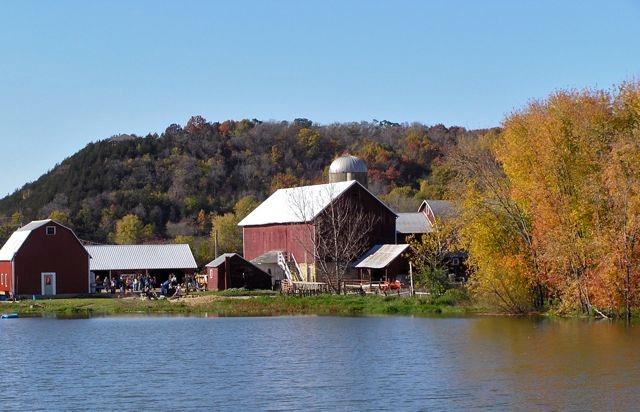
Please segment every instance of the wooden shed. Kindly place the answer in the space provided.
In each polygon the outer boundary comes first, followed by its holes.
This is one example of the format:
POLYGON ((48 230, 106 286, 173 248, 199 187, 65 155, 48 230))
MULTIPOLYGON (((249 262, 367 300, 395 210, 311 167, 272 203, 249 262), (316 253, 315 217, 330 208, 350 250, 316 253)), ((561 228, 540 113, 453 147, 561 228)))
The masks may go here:
POLYGON ((272 285, 272 280, 270 275, 259 268, 236 253, 225 253, 206 265, 207 277, 207 290, 223 290, 233 288, 258 289, 271 289, 272 285))
POLYGON ((41 295, 46 296, 90 293, 90 272, 89 267, 90 255, 71 229, 51 220, 41 220, 32 222, 22 227, 12 234, 0 251, 0 292, 7 294, 11 293, 17 296, 23 295, 41 295))

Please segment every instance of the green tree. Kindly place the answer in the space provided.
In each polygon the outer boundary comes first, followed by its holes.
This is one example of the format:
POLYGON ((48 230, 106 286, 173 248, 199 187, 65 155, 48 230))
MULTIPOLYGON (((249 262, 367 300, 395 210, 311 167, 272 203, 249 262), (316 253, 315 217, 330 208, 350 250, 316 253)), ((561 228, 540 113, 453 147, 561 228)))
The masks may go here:
POLYGON ((69 223, 69 218, 68 214, 63 211, 57 210, 53 210, 48 218, 52 220, 63 225, 68 225, 69 223))
POLYGON ((145 226, 137 216, 132 214, 128 214, 116 222, 116 229, 114 237, 115 244, 135 244, 147 239, 153 235, 153 230, 152 226, 148 225, 145 226))
POLYGON ((250 196, 246 196, 238 200, 234 207, 234 212, 216 216, 212 220, 212 239, 217 237, 218 249, 219 253, 242 253, 243 240, 242 239, 242 230, 237 224, 252 211, 258 204, 256 200, 250 196))
POLYGON ((457 222, 452 218, 444 220, 438 219, 434 225, 434 229, 431 233, 427 233, 417 237, 412 236, 409 240, 411 251, 411 261, 416 270, 416 286, 426 288, 433 296, 441 296, 450 286, 448 278, 448 269, 446 262, 448 255, 459 250, 458 227, 457 222))
POLYGON ((242 253, 242 230, 237 226, 239 221, 239 220, 234 213, 227 213, 223 215, 215 216, 212 221, 212 237, 217 237, 217 241, 219 254, 222 253, 242 253))

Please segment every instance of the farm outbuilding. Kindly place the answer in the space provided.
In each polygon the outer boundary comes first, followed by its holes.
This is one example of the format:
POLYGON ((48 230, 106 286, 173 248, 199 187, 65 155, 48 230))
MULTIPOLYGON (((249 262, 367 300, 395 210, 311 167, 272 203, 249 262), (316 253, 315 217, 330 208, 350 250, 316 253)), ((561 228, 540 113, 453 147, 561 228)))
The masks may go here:
POLYGON ((271 277, 273 285, 277 289, 278 285, 286 278, 286 274, 282 266, 278 263, 280 259, 278 257, 281 252, 275 251, 269 251, 251 260, 251 262, 265 272, 267 272, 271 277))
POLYGON ((225 253, 206 265, 207 275, 207 290, 222 290, 234 288, 257 289, 272 289, 272 280, 271 275, 263 271, 252 263, 246 260, 236 253, 225 253))
POLYGON ((360 271, 360 278, 364 280, 377 281, 403 280, 408 274, 409 263, 406 254, 409 244, 385 244, 383 245, 375 245, 362 256, 353 266, 360 271))
POLYGON ((278 252, 287 258, 286 264, 296 268, 301 279, 307 281, 316 281, 314 250, 317 225, 320 219, 326 218, 323 213, 333 205, 340 207, 341 202, 349 203, 352 208, 375 218, 373 225, 367 228, 371 232, 367 235, 369 247, 376 244, 395 243, 396 237, 396 214, 358 181, 350 180, 309 186, 280 189, 275 192, 239 223, 243 230, 243 254, 246 259, 253 260, 270 252, 278 252))
POLYGON ((406 242, 410 235, 420 235, 433 232, 437 220, 445 219, 455 215, 455 210, 454 206, 451 202, 442 200, 423 200, 419 207, 417 212, 398 213, 398 218, 396 222, 396 226, 398 234, 398 241, 406 242))
POLYGON ((90 255, 71 229, 51 220, 41 220, 32 222, 16 230, 0 250, 0 292, 17 296, 32 295, 41 295, 45 296, 82 294, 90 292, 90 272, 89 267, 90 255))
POLYGON ((90 266, 92 272, 99 276, 108 276, 136 274, 148 274, 157 276, 159 280, 166 279, 172 272, 179 278, 186 274, 193 274, 197 268, 197 264, 188 244, 161 244, 157 245, 95 245, 85 246, 92 258, 90 266))
MULTIPOLYGON (((398 241, 407 243, 412 236, 419 240, 421 236, 433 233, 439 221, 443 221, 449 218, 455 217, 457 212, 453 203, 445 200, 424 200, 419 207, 417 212, 403 213, 398 213, 398 218, 396 224, 398 241)), ((465 281, 468 276, 466 263, 467 255, 466 251, 457 251, 446 254, 445 263, 453 280, 458 281, 465 281)))

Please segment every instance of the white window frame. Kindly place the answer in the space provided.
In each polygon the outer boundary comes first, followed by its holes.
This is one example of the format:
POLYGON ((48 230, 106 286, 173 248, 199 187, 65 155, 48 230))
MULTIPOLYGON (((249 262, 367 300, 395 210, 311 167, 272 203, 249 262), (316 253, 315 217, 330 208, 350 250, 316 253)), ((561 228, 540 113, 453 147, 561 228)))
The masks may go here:
POLYGON ((45 231, 46 235, 49 236, 55 236, 57 231, 56 228, 56 226, 46 226, 45 231), (53 233, 49 233, 50 229, 53 229, 53 233))

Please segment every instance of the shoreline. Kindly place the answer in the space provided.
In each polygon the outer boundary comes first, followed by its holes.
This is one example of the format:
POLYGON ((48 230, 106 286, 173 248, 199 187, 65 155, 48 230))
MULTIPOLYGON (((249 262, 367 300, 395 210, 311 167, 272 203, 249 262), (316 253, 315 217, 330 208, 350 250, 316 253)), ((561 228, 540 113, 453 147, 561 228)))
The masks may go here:
POLYGON ((95 316, 131 314, 188 315, 224 316, 273 316, 308 315, 329 316, 403 315, 408 316, 422 315, 437 316, 464 315, 478 315, 484 313, 480 309, 464 303, 450 302, 434 302, 429 299, 385 296, 328 295, 306 296, 302 297, 277 295, 259 296, 226 296, 218 294, 198 294, 175 300, 149 300, 132 297, 117 298, 99 297, 28 300, 0 303, 0 313, 16 313, 20 316, 58 315, 65 316, 95 316))

